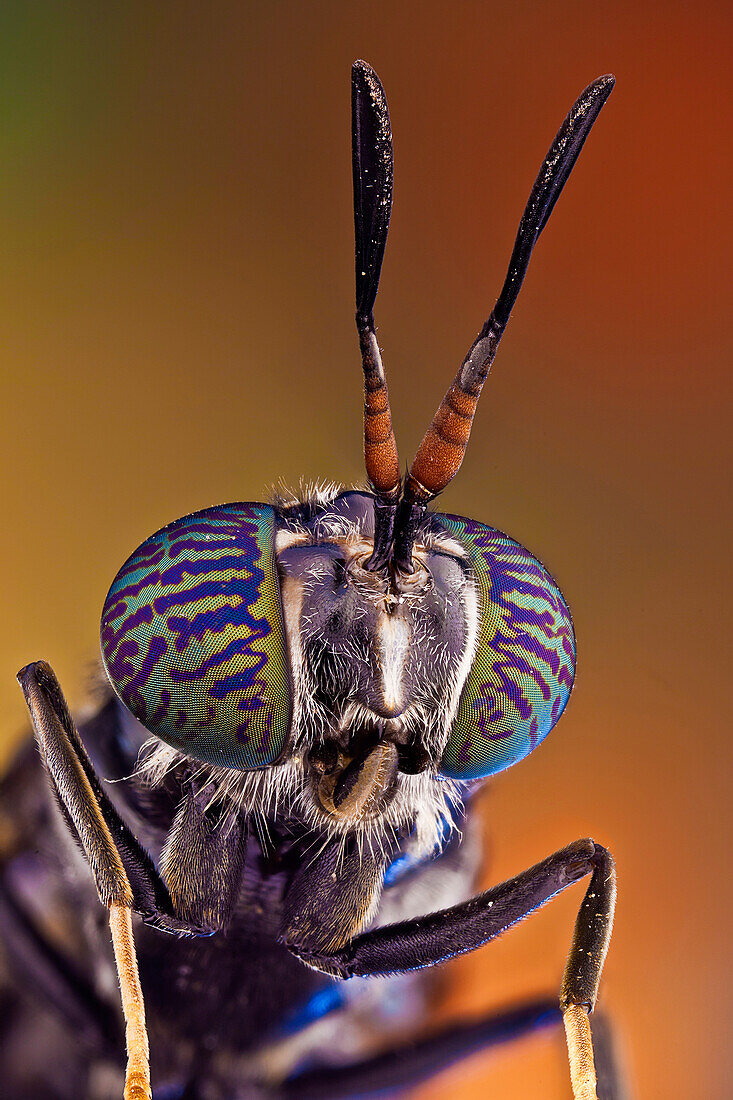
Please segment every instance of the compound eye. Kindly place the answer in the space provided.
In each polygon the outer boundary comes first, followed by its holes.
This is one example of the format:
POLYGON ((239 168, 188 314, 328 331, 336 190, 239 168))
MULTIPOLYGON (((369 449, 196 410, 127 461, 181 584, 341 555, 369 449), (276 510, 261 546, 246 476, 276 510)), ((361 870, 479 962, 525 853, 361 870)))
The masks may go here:
POLYGON ((461 517, 440 514, 437 519, 465 550, 473 572, 478 599, 478 639, 473 664, 465 683, 440 768, 441 774, 461 780, 492 775, 525 757, 545 738, 560 717, 570 695, 575 671, 575 642, 571 615, 559 589, 540 562, 514 540, 494 529, 461 517))
POLYGON ((145 541, 126 562, 112 584, 103 609, 101 632, 102 657, 112 686, 129 710, 150 732, 188 756, 228 768, 244 770, 275 764, 286 750, 290 729, 292 696, 280 592, 275 560, 275 511, 268 505, 240 503, 211 508, 177 520, 145 541))

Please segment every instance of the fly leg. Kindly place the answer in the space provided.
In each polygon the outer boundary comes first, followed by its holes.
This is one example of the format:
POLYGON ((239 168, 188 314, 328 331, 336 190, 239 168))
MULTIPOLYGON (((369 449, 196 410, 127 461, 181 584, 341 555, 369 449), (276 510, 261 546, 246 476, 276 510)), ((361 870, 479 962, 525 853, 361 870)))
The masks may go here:
POLYGON ((77 731, 55 675, 47 662, 37 662, 21 670, 18 676, 30 712, 38 746, 60 808, 70 832, 77 839, 89 863, 101 902, 108 908, 112 940, 126 1026, 128 1061, 125 1100, 141 1100, 151 1097, 147 1035, 136 953, 132 932, 132 911, 141 915, 144 921, 161 930, 183 936, 209 935, 227 924, 237 896, 247 834, 241 821, 233 820, 227 829, 216 828, 217 822, 207 811, 207 791, 198 791, 192 780, 183 784, 182 798, 164 850, 162 875, 107 796, 77 731), (206 873, 207 862, 217 873, 206 873))
MULTIPOLYGON (((126 1028, 128 1059, 124 1094, 125 1100, 151 1100, 148 1040, 131 923, 131 910, 136 898, 113 834, 122 823, 120 819, 110 821, 110 805, 104 797, 53 672, 44 661, 23 668, 18 676, 30 713, 41 754, 68 825, 78 838, 91 869, 100 899, 109 910, 111 932, 121 991, 126 1028)), ((126 829, 119 838, 127 848, 132 839, 131 854, 139 862, 151 864, 149 858, 141 860, 142 851, 126 829)))
POLYGON ((382 1052, 365 1060, 345 1065, 316 1067, 287 1079, 275 1093, 277 1100, 345 1100, 349 1098, 390 1095, 396 1091, 415 1087, 460 1060, 478 1052, 552 1025, 560 1025, 560 1012, 556 1002, 545 997, 469 1023, 460 1023, 420 1039, 382 1052))
MULTIPOLYGON (((357 1062, 345 1065, 316 1067, 290 1077, 273 1092, 273 1100, 347 1100, 351 1098, 389 1095, 413 1088, 465 1058, 493 1047, 560 1024, 561 1012, 556 1001, 545 996, 469 1022, 460 1023, 357 1062)), ((630 1100, 615 1067, 607 1021, 596 1013, 593 1025, 601 1100, 630 1100)))
POLYGON ((612 856, 606 850, 596 846, 596 859, 589 884, 576 920, 572 942, 562 981, 560 999, 567 1042, 573 1091, 576 1100, 596 1100, 596 1074, 589 1016, 595 1006, 601 974, 611 935, 616 896, 615 868, 612 856))
MULTIPOLYGON (((611 854, 589 839, 574 842, 528 870, 459 905, 418 918, 367 931, 346 942, 338 951, 317 955, 305 945, 288 941, 291 950, 308 964, 338 977, 390 975, 434 965, 489 942, 567 887, 590 874, 591 879, 577 917, 574 934, 562 982, 560 1001, 567 1038, 574 1100, 598 1100, 589 1014, 593 1009, 611 933, 616 893, 615 869, 611 854)), ((342 882, 342 889, 348 891, 348 883, 342 882)))

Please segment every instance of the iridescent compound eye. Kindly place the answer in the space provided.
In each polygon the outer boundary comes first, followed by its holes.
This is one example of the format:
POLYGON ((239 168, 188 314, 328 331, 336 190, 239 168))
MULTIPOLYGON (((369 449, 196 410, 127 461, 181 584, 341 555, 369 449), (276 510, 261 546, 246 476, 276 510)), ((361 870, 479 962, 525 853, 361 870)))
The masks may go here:
POLYGON ((514 540, 494 529, 461 517, 442 515, 435 516, 466 550, 472 567, 478 595, 478 639, 474 661, 463 689, 440 769, 442 774, 457 779, 484 777, 502 770, 528 755, 548 734, 561 715, 571 692, 575 665, 575 642, 570 612, 558 588, 543 566, 514 540))
POLYGON ((112 686, 133 715, 153 734, 190 757, 226 767, 246 770, 276 763, 287 747, 291 716, 291 689, 280 593, 275 561, 275 512, 269 505, 238 503, 208 509, 177 520, 145 541, 118 572, 104 604, 101 631, 102 656, 112 686))

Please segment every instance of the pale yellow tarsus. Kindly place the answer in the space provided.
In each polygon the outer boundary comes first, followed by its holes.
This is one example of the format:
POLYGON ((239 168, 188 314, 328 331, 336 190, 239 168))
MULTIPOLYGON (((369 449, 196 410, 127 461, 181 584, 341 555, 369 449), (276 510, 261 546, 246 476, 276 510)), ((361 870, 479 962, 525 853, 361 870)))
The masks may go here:
POLYGON ((110 924, 126 1028, 127 1063, 124 1093, 124 1100, 152 1100, 149 1061, 149 1048, 142 991, 139 978, 137 959, 132 930, 132 910, 127 906, 114 903, 110 907, 110 924))
POLYGON ((597 1100, 596 1078, 592 1040, 588 1011, 582 1006, 569 1005, 563 1012, 563 1020, 565 1029, 569 1059, 571 1080, 574 1100, 597 1100))

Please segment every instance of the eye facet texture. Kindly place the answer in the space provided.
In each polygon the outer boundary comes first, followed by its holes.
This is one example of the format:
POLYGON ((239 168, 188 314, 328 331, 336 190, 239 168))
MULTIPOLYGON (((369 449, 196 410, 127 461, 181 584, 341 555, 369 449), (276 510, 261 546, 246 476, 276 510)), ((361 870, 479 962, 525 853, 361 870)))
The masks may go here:
POLYGON ((275 763, 287 746, 291 716, 291 690, 280 593, 275 561, 275 513, 271 506, 239 502, 212 508, 179 519, 146 540, 124 564, 112 585, 104 605, 101 630, 102 657, 112 685, 132 714, 153 734, 190 757, 227 767, 245 770, 275 763))
POLYGON ((445 776, 460 779, 483 777, 501 771, 528 755, 548 734, 561 715, 571 692, 575 666, 575 640, 570 612, 558 588, 543 566, 518 543, 495 529, 456 515, 437 515, 439 521, 467 551, 477 588, 479 607, 478 642, 474 661, 463 689, 440 769, 445 776))

